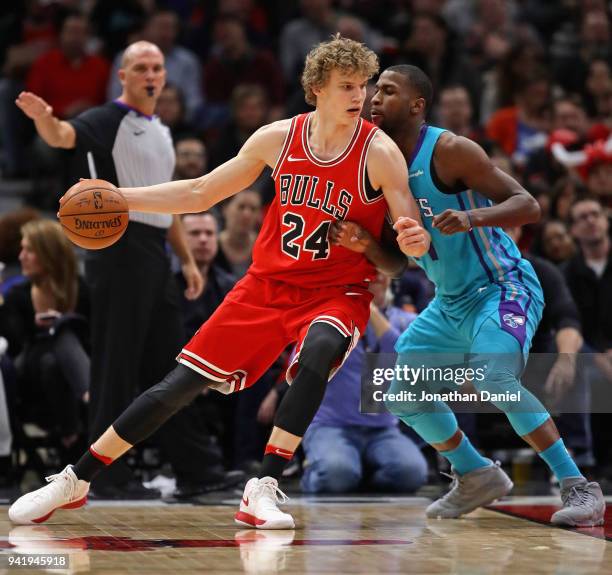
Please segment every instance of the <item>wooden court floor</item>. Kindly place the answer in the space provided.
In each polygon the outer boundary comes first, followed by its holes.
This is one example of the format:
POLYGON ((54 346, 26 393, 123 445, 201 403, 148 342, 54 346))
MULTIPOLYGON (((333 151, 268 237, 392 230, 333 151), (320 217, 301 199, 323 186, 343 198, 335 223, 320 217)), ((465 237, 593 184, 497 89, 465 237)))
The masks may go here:
POLYGON ((298 526, 293 531, 258 531, 239 529, 231 520, 238 500, 223 501, 224 505, 167 505, 163 504, 95 503, 74 512, 59 511, 45 525, 13 527, 8 520, 5 507, 0 507, 0 552, 4 555, 0 572, 13 575, 32 573, 214 573, 220 575, 244 573, 268 575, 279 573, 372 574, 395 573, 483 575, 487 574, 552 574, 559 575, 612 574, 612 514, 609 510, 605 528, 566 530, 544 524, 554 508, 552 498, 511 498, 489 509, 479 510, 461 520, 427 520, 423 512, 428 500, 420 498, 366 497, 314 499, 293 498, 287 507, 295 516, 298 526), (25 556, 29 554, 68 554, 71 568, 58 570, 7 568, 8 557, 25 556))

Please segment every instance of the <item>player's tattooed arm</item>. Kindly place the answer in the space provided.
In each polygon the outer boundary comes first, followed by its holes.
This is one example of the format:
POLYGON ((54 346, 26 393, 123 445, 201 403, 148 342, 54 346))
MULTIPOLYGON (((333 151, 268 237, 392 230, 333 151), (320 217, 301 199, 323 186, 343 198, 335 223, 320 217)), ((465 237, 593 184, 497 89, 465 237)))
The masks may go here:
POLYGON ((336 221, 330 228, 330 238, 333 243, 359 253, 363 253, 369 261, 385 274, 394 277, 399 277, 407 267, 407 258, 399 248, 397 241, 397 235, 388 222, 384 221, 380 243, 364 228, 355 222, 336 221))
POLYGON ((452 188, 461 187, 474 190, 493 201, 494 206, 472 209, 464 212, 457 210, 446 210, 434 217, 433 224, 440 232, 447 235, 468 231, 473 227, 501 226, 506 227, 518 226, 539 221, 540 209, 536 200, 512 177, 493 165, 490 159, 479 145, 466 138, 449 134, 441 136, 434 153, 434 165, 437 173, 442 182, 452 188))

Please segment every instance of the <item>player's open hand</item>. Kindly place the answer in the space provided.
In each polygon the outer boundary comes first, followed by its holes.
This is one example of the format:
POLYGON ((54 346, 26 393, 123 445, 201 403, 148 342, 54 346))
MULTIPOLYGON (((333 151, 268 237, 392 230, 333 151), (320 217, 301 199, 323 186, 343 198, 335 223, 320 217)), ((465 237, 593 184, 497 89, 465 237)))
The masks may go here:
POLYGON ((398 218, 392 228, 398 233, 397 240, 398 244, 401 250, 405 255, 415 257, 421 257, 429 250, 431 239, 430 234, 420 225, 418 221, 406 216, 398 218))
POLYGON ((448 209, 432 218, 433 227, 437 229, 444 235, 450 235, 471 230, 472 226, 470 219, 467 212, 449 209, 448 209))
POLYGON ((37 120, 52 115, 53 109, 47 102, 35 94, 23 90, 15 101, 16 105, 30 118, 33 120, 37 120))
POLYGON ((364 253, 372 241, 372 237, 367 230, 358 224, 353 222, 337 221, 330 225, 329 238, 333 245, 339 245, 356 252, 360 253, 364 253))

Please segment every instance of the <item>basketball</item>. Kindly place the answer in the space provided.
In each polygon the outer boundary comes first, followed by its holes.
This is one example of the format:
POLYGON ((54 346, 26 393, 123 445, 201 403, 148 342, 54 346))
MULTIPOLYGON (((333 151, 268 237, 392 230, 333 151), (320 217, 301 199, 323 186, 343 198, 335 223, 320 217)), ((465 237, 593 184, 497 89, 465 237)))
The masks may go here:
POLYGON ((95 250, 107 247, 119 240, 127 228, 129 215, 127 202, 119 190, 112 184, 102 179, 80 181, 69 189, 66 193, 58 214, 62 228, 67 237, 75 244, 83 248, 95 250))

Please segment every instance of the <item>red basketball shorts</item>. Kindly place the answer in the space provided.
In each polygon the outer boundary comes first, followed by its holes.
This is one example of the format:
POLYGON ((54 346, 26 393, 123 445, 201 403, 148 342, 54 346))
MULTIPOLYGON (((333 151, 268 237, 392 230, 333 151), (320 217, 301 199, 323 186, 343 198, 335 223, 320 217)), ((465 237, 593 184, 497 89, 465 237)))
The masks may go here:
POLYGON ((288 383, 292 381, 300 350, 309 328, 313 323, 323 322, 333 327, 351 340, 348 350, 330 376, 340 367, 364 331, 369 320, 371 293, 363 286, 341 286, 317 289, 302 288, 278 281, 247 274, 227 295, 224 301, 210 318, 199 329, 177 357, 177 361, 201 374, 208 379, 218 383, 214 388, 226 394, 242 390, 254 384, 280 355, 291 342, 298 342, 297 355, 287 373, 288 383))

